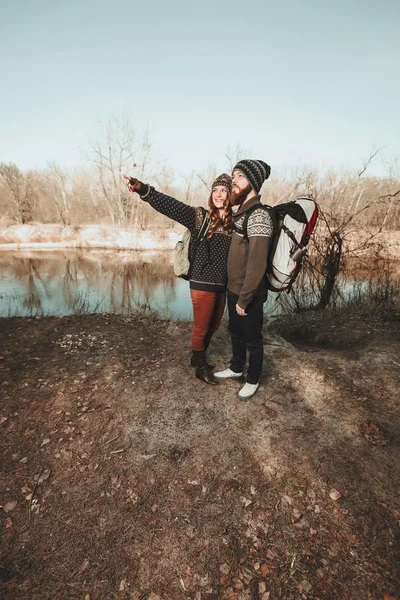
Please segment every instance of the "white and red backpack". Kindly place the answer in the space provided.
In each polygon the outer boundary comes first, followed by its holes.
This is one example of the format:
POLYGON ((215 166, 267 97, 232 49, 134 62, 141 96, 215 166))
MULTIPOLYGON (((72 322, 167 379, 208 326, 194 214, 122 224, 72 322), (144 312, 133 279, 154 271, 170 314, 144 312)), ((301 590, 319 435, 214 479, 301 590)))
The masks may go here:
POLYGON ((310 238, 315 228, 318 216, 318 207, 315 201, 307 197, 301 197, 296 200, 273 207, 261 204, 256 204, 247 212, 242 226, 245 238, 247 238, 247 222, 252 212, 261 207, 268 211, 273 221, 274 231, 269 249, 266 279, 269 290, 276 292, 289 291, 300 271, 303 257, 307 254, 307 246, 310 238))

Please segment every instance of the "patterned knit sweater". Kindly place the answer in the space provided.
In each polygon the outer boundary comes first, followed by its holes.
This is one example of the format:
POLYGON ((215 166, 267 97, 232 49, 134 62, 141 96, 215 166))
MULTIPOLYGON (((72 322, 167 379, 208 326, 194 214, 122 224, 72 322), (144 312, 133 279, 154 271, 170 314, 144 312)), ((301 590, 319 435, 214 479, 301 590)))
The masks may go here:
POLYGON ((261 208, 252 210, 247 223, 247 241, 244 236, 243 225, 247 210, 261 202, 261 197, 258 195, 245 202, 234 215, 235 226, 228 258, 228 290, 239 296, 238 303, 241 308, 245 309, 254 297, 266 293, 267 288, 264 276, 267 269, 267 261, 270 239, 273 233, 273 222, 267 211, 261 208))
MULTIPOLYGON (((193 256, 193 245, 192 240, 189 249, 189 255, 191 259, 192 269, 189 288, 206 291, 225 291, 227 283, 227 259, 232 236, 225 231, 216 230, 210 239, 203 239, 198 246, 195 256, 193 256)), ((194 240, 200 228, 205 210, 201 207, 193 207, 179 201, 156 190, 151 186, 147 186, 147 191, 141 195, 142 200, 146 201, 157 211, 178 222, 190 230, 194 240)))

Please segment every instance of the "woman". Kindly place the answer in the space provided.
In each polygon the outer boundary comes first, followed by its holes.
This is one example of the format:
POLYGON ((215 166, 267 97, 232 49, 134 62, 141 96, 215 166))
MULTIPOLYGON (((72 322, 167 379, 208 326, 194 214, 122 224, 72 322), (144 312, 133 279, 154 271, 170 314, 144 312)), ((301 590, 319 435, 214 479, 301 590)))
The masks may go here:
POLYGON ((128 187, 132 192, 136 192, 157 211, 180 223, 192 233, 189 253, 191 264, 190 279, 190 291, 193 308, 194 322, 191 339, 192 354, 191 365, 196 369, 195 373, 197 378, 209 384, 218 384, 206 360, 206 352, 212 336, 220 326, 226 299, 227 271, 226 267, 233 226, 233 220, 230 207, 231 177, 223 173, 213 183, 208 203, 208 211, 201 207, 192 207, 160 192, 149 185, 124 175, 129 181, 128 187), (193 242, 196 238, 202 223, 206 211, 209 221, 208 234, 194 247, 193 242))

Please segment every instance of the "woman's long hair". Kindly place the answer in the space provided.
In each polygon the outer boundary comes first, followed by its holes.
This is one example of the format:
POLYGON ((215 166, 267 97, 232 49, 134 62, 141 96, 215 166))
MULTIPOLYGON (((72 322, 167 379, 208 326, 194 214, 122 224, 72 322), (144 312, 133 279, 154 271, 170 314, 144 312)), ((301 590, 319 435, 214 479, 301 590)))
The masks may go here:
POLYGON ((208 211, 210 222, 209 228, 207 234, 207 238, 210 239, 216 230, 220 228, 227 232, 228 234, 232 233, 234 224, 233 220, 232 211, 230 203, 230 197, 229 192, 224 204, 225 213, 224 218, 220 218, 219 209, 215 207, 212 197, 212 193, 211 192, 208 202, 209 211, 208 211))

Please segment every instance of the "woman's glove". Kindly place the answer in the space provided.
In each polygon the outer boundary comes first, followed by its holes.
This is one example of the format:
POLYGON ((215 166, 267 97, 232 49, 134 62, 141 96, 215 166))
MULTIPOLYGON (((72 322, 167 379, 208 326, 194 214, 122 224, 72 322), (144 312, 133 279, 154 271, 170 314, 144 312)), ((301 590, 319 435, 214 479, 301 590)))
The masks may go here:
POLYGON ((131 192, 136 192, 140 195, 144 195, 148 190, 148 186, 137 179, 126 175, 124 175, 124 178, 128 180, 128 187, 131 192))

